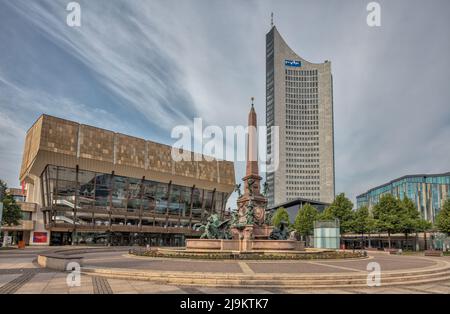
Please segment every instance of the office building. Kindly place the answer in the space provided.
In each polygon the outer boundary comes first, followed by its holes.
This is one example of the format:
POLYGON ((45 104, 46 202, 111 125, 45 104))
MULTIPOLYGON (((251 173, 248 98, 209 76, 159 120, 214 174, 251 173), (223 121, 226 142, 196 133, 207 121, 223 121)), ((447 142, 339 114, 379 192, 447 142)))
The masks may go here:
POLYGON ((443 204, 449 198, 450 182, 450 172, 441 174, 427 174, 407 175, 378 186, 371 189, 357 197, 357 207, 367 206, 370 210, 377 203, 382 195, 387 194, 391 194, 399 199, 403 199, 405 195, 416 204, 418 210, 423 218, 431 222, 435 222, 435 218, 443 204))
POLYGON ((302 198, 328 203, 333 202, 335 191, 333 111, 333 96, 331 66, 331 62, 315 63, 307 61, 294 52, 286 43, 274 25, 266 36, 266 124, 268 128, 267 145, 268 160, 277 151, 270 128, 274 126, 279 126, 279 138, 278 149, 279 167, 275 171, 267 173, 268 193, 269 206, 302 198))

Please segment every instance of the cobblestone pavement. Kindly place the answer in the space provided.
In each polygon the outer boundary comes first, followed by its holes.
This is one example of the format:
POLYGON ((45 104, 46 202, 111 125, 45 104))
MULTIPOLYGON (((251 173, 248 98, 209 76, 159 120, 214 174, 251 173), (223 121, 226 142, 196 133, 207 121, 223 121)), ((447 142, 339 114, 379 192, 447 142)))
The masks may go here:
POLYGON ((94 291, 94 294, 112 294, 113 292, 107 278, 100 277, 96 276, 93 276, 92 279, 92 283, 94 291))
MULTIPOLYGON (((59 294, 115 294, 160 293, 195 294, 212 293, 216 294, 245 293, 302 293, 312 294, 321 293, 357 294, 370 294, 405 293, 409 294, 424 293, 450 294, 450 282, 446 282, 392 287, 353 288, 327 289, 284 289, 216 288, 157 284, 147 281, 141 281, 107 278, 96 276, 81 275, 81 286, 69 287, 66 282, 67 273, 59 272, 38 268, 33 261, 39 252, 44 252, 50 248, 40 250, 6 251, 0 251, 0 294, 16 293, 59 294)), ((371 254, 370 259, 361 260, 281 261, 219 261, 169 260, 128 257, 126 248, 122 251, 82 253, 85 259, 85 265, 90 266, 140 269, 145 270, 174 270, 183 271, 256 274, 261 273, 334 273, 365 272, 368 261, 375 261, 380 263, 382 270, 393 270, 429 267, 433 265, 433 259, 426 259, 414 256, 394 256, 383 254, 371 254)), ((449 256, 442 259, 450 260, 449 256)))

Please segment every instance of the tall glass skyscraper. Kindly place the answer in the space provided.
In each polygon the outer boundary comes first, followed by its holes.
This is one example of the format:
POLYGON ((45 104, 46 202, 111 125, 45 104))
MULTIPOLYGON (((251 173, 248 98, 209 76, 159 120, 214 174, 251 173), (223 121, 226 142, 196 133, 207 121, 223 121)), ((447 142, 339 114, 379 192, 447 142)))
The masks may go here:
POLYGON ((267 173, 268 193, 268 201, 270 206, 299 198, 304 198, 329 203, 333 201, 335 192, 334 159, 333 104, 331 62, 327 61, 323 63, 311 63, 300 57, 288 46, 274 25, 266 36, 266 123, 269 130, 267 138, 268 160, 275 149, 270 128, 274 126, 279 126, 279 167, 275 171, 267 173))
POLYGON ((439 212, 445 200, 449 199, 450 183, 450 172, 441 174, 429 174, 407 175, 371 189, 357 197, 357 207, 367 206, 370 210, 377 203, 382 195, 389 193, 402 200, 405 195, 413 201, 416 205, 423 218, 433 223, 436 216, 439 212))

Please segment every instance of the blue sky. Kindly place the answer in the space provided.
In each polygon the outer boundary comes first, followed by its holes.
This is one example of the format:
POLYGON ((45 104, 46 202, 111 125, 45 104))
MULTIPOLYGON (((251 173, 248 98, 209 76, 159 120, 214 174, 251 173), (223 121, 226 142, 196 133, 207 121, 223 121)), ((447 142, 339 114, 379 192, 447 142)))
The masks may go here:
MULTIPOLYGON (((450 89, 450 36, 449 1, 380 1, 382 11, 381 28, 369 28, 366 23, 366 6, 369 1, 357 0, 287 1, 190 0, 140 1, 107 1, 99 0, 79 1, 82 11, 80 29, 66 26, 66 0, 16 1, 0 0, 0 176, 11 186, 17 186, 25 133, 41 113, 45 113, 171 145, 170 131, 175 125, 192 124, 193 117, 202 117, 205 125, 245 125, 251 96, 256 97, 255 105, 260 125, 264 124, 265 70, 265 33, 270 29, 270 12, 274 12, 276 26, 287 42, 300 55, 313 63, 331 59, 334 82, 336 192, 346 192, 354 202, 355 196, 373 186, 409 173, 450 172, 450 89)), ((236 163, 236 179, 240 180, 244 171, 244 164, 236 163)))

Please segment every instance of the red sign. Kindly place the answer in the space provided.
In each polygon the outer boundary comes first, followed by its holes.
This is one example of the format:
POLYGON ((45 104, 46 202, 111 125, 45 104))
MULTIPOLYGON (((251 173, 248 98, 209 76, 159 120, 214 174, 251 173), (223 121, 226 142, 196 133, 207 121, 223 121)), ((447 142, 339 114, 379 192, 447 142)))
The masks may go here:
POLYGON ((33 235, 33 242, 36 243, 46 243, 47 241, 47 232, 34 232, 33 235))

